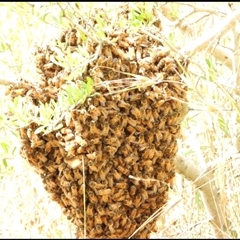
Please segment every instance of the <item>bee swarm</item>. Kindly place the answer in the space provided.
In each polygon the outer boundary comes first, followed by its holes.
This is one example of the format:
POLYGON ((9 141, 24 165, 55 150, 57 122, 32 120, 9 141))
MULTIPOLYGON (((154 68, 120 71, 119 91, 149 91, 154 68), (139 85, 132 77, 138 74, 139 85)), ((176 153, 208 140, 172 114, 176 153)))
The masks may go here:
MULTIPOLYGON (((51 195, 52 199, 60 204, 64 213, 77 225, 78 229, 76 234, 78 238, 82 237, 84 224, 84 202, 83 193, 86 193, 86 230, 88 238, 127 238, 149 218, 152 214, 166 203, 168 188, 174 176, 175 172, 173 160, 177 151, 177 141, 180 131, 180 124, 183 118, 183 113, 184 104, 180 101, 186 101, 186 87, 179 78, 182 71, 172 53, 165 48, 161 43, 142 33, 129 31, 126 26, 107 33, 109 39, 116 39, 116 41, 102 43, 99 56, 87 65, 83 74, 79 76, 79 80, 85 80, 88 75, 94 80, 94 90, 98 93, 88 98, 83 105, 76 107, 63 117, 61 129, 46 134, 33 132, 40 126, 33 122, 20 130, 20 135, 23 140, 21 154, 36 168, 40 171, 46 189, 51 195), (141 75, 150 79, 153 83, 145 86, 143 82, 139 87, 131 88, 136 85, 136 79, 126 73, 141 75), (132 90, 124 91, 128 86, 132 90)), ((64 69, 51 62, 50 56, 56 54, 50 46, 45 49, 39 48, 36 53, 36 65, 42 77, 38 86, 23 81, 9 91, 13 98, 18 95, 29 97, 37 107, 40 102, 45 103, 57 98, 57 94, 64 82, 64 69)), ((75 28, 63 33, 59 40, 74 52, 78 46, 86 46, 90 56, 99 51, 99 45, 90 38, 83 43, 75 28)), ((156 231, 155 226, 156 219, 154 219, 136 233, 132 238, 148 238, 151 232, 156 231)), ((127 5, 123 5, 118 14, 122 17, 128 17, 127 5)), ((87 28, 83 20, 79 22, 85 28, 87 28)), ((186 67, 186 63, 179 59, 177 60, 186 67)), ((92 26, 97 23, 93 19, 92 26)))

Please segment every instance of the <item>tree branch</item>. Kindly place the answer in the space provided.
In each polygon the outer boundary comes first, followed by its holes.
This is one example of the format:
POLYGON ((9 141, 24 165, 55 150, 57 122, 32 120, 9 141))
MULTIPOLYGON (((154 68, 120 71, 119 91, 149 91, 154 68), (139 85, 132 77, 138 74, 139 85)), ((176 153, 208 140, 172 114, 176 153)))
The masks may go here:
POLYGON ((10 80, 4 79, 0 79, 0 85, 3 85, 7 86, 12 85, 16 85, 17 83, 10 80))
POLYGON ((196 187, 200 189, 202 195, 203 201, 211 217, 211 223, 213 227, 216 238, 230 238, 225 232, 228 228, 227 227, 228 225, 227 220, 224 215, 224 212, 222 208, 222 203, 220 202, 220 198, 217 187, 216 187, 214 179, 214 173, 216 166, 212 166, 204 170, 199 169, 199 167, 195 165, 193 161, 190 161, 184 158, 183 156, 177 155, 176 160, 175 158, 176 171, 194 183, 196 187))

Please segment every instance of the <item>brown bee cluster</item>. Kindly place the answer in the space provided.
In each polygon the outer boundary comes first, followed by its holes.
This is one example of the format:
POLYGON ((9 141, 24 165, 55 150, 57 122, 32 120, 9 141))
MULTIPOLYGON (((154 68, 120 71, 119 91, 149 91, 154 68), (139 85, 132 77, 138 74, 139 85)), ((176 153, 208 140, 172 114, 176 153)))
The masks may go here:
MULTIPOLYGON (((62 121, 63 128, 47 134, 40 133, 36 134, 37 124, 33 122, 26 127, 20 129, 20 135, 23 142, 21 153, 41 174, 46 189, 51 195, 53 200, 60 204, 64 213, 78 226, 76 237, 81 238, 85 226, 88 238, 128 238, 155 212, 166 203, 168 190, 175 173, 173 160, 177 151, 177 141, 180 131, 180 124, 183 118, 184 101, 186 101, 186 87, 182 82, 180 76, 182 69, 177 62, 186 68, 186 63, 180 59, 176 60, 171 52, 149 36, 138 32, 133 33, 126 27, 120 27, 115 30, 107 33, 109 39, 116 40, 102 43, 101 47, 89 37, 84 43, 90 56, 99 51, 99 56, 87 65, 85 71, 78 78, 84 81, 88 75, 94 80, 94 89, 96 93, 87 99, 83 105, 77 106, 66 114, 62 121), (146 77, 150 83, 146 84, 146 77), (132 78, 136 75, 140 78, 132 78)), ((57 54, 47 46, 46 50, 39 48, 36 53, 36 65, 42 77, 41 81, 37 86, 23 81, 8 91, 13 97, 18 95, 30 97, 37 106, 41 102, 48 102, 56 97, 64 81, 65 70, 51 62, 51 55, 57 54)), ((74 52, 79 46, 83 46, 82 40, 77 34, 76 28, 63 33, 59 40, 74 52)), ((155 218, 133 235, 133 238, 149 238, 150 233, 155 231, 155 218)), ((87 28, 82 20, 83 27, 87 28)), ((93 19, 92 24, 97 24, 93 19)))

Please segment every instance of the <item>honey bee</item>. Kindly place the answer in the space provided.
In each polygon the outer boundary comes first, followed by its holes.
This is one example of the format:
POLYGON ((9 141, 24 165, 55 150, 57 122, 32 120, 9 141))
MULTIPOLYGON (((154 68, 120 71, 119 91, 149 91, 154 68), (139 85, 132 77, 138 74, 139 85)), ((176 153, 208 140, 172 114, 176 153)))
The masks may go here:
POLYGON ((169 126, 169 129, 170 133, 175 134, 177 134, 180 129, 180 125, 178 124, 174 125, 169 126))
POLYGON ((101 189, 98 191, 98 195, 102 196, 103 195, 110 195, 112 191, 109 187, 108 189, 101 189))
MULTIPOLYGON (((89 233, 89 236, 87 237, 94 239, 94 238, 96 238, 96 236, 98 236, 97 232, 95 228, 90 228, 91 229, 89 233)), ((81 234, 83 233, 81 232, 81 234)), ((88 225, 89 228, 89 225, 88 225)), ((93 224, 92 224, 93 225, 93 224)), ((81 236, 81 235, 80 235, 81 236)), ((78 238, 79 238, 79 237, 78 238)), ((80 238, 81 238, 81 237, 80 238)))
POLYGON ((63 158, 66 157, 67 153, 64 149, 65 148, 59 147, 59 149, 58 149, 60 153, 63 158))
POLYGON ((128 169, 123 167, 124 166, 119 165, 117 168, 119 172, 125 175, 128 175, 129 174, 129 170, 128 169))
POLYGON ((136 137, 135 136, 131 134, 130 136, 129 134, 129 136, 125 138, 125 141, 130 143, 135 141, 136 139, 136 137))
POLYGON ((95 227, 97 234, 102 234, 103 232, 102 225, 101 224, 97 224, 95 227))
POLYGON ((173 162, 171 161, 167 161, 165 165, 167 172, 171 172, 173 169, 173 162))
POLYGON ((110 123, 112 127, 115 127, 121 120, 121 113, 117 113, 119 114, 114 115, 112 119, 110 119, 110 123))
MULTIPOLYGON (((96 152, 92 152, 94 153, 90 153, 86 154, 86 157, 90 160, 95 160, 96 158, 96 152)), ((88 163, 91 162, 90 165, 93 165, 94 164, 93 161, 89 161, 88 163)), ((91 139, 90 142, 92 145, 91 139)), ((98 138, 98 140, 99 140, 99 139, 98 138)))
POLYGON ((57 165, 54 165, 54 162, 51 160, 47 161, 47 163, 45 165, 49 172, 51 173, 55 173, 57 170, 57 165))
POLYGON ((134 119, 129 117, 128 120, 128 125, 129 123, 132 127, 136 127, 137 125, 137 121, 134 119))
POLYGON ((64 162, 63 162, 59 165, 58 169, 59 173, 59 176, 66 167, 67 169, 67 164, 64 162))
POLYGON ((181 113, 175 112, 167 118, 167 122, 166 122, 168 126, 170 126, 176 124, 179 118, 180 114, 181 113))
POLYGON ((94 192, 92 191, 88 191, 88 196, 90 203, 94 204, 98 203, 98 199, 94 192))
POLYGON ((167 116, 172 113, 171 106, 169 102, 167 100, 163 105, 163 107, 161 108, 163 116, 167 116))
POLYGON ((116 197, 112 200, 116 201, 120 201, 121 202, 125 200, 125 195, 124 194, 122 195, 117 198, 116 197))
POLYGON ((152 113, 152 109, 146 109, 145 112, 145 120, 146 120, 152 123, 156 121, 155 120, 152 113))
POLYGON ((137 208, 132 208, 130 214, 129 213, 129 218, 132 220, 136 218, 137 212, 137 208))
POLYGON ((93 121, 97 121, 100 116, 101 116, 101 112, 100 112, 99 108, 95 107, 94 105, 90 105, 88 108, 88 112, 91 117, 93 121))
POLYGON ((71 170, 69 168, 65 168, 63 171, 63 173, 65 177, 68 181, 74 181, 74 179, 71 174, 71 170))
POLYGON ((142 198, 141 194, 138 193, 135 197, 135 199, 133 201, 134 206, 137 208, 142 204, 142 198))
POLYGON ((110 157, 113 157, 117 151, 117 148, 109 145, 105 148, 106 152, 108 152, 110 157))
POLYGON ((128 49, 129 48, 129 44, 127 42, 120 40, 118 40, 118 45, 123 48, 128 49))
MULTIPOLYGON (((155 173, 155 178, 158 180, 162 181, 167 178, 167 177, 166 173, 162 171, 159 171, 155 173)), ((164 169, 165 167, 165 162, 163 165, 161 162, 161 165, 164 169)), ((153 188, 156 189, 156 187, 157 186, 153 185, 153 188)))
MULTIPOLYGON (((106 139, 105 138, 105 143, 106 145, 110 145, 117 148, 121 145, 121 143, 118 138, 119 137, 110 136, 112 137, 110 137, 106 139)), ((116 132, 115 133, 114 131, 115 135, 117 135, 116 132)))
POLYGON ((115 229, 113 225, 114 225, 114 223, 112 219, 109 219, 108 222, 107 226, 108 226, 110 233, 115 233, 115 229))
POLYGON ((152 129, 154 125, 153 126, 153 122, 145 120, 143 121, 142 122, 142 123, 146 129, 147 128, 152 129))
POLYGON ((131 236, 132 233, 133 235, 133 233, 136 229, 137 228, 137 224, 135 220, 133 221, 132 222, 126 234, 128 234, 125 236, 131 236))
POLYGON ((99 183, 92 181, 90 181, 88 185, 95 191, 96 190, 102 189, 106 187, 105 184, 99 183))
POLYGON ((106 57, 112 57, 110 58, 114 57, 112 55, 112 51, 110 46, 105 46, 102 50, 103 55, 106 57))
MULTIPOLYGON (((129 133, 133 135, 134 133, 135 135, 136 129, 131 125, 127 125, 126 129, 129 133)), ((128 121, 129 123, 129 118, 128 121)), ((132 123, 133 123, 133 122, 132 121, 132 123)))
POLYGON ((37 151, 35 153, 37 159, 45 163, 48 159, 46 159, 48 158, 41 153, 42 152, 37 151))
POLYGON ((139 172, 140 171, 139 164, 140 163, 137 163, 132 165, 133 173, 135 174, 139 172))
POLYGON ((167 117, 163 116, 165 117, 162 117, 157 127, 158 130, 163 130, 165 128, 166 120, 167 122, 167 117))
POLYGON ((171 142, 172 136, 169 131, 165 130, 167 131, 162 131, 163 136, 162 141, 169 143, 167 145, 171 142))
POLYGON ((119 126, 118 124, 112 132, 114 133, 112 134, 116 136, 115 140, 116 139, 119 139, 115 141, 118 143, 118 148, 121 144, 119 140, 120 136, 121 137, 123 133, 120 123, 119 126))
POLYGON ((80 219, 84 218, 83 217, 83 214, 80 208, 76 208, 75 210, 76 216, 80 219))
POLYGON ((95 161, 95 162, 99 162, 102 161, 102 151, 100 150, 99 150, 95 151, 96 156, 95 161))
POLYGON ((86 213, 88 214, 86 215, 93 217, 94 215, 95 210, 94 209, 94 204, 93 203, 89 203, 87 207, 86 213))
POLYGON ((102 181, 106 179, 106 177, 112 168, 113 164, 112 162, 108 162, 106 166, 107 167, 102 168, 100 172, 99 171, 99 176, 102 181))
POLYGON ((117 103, 118 107, 123 108, 126 112, 127 115, 130 108, 130 104, 125 102, 124 100, 119 100, 117 103))
POLYGON ((140 158, 133 153, 130 154, 130 155, 125 158, 124 157, 124 161, 127 163, 125 164, 129 164, 134 165, 139 159, 140 158))
POLYGON ((71 205, 75 208, 78 206, 79 200, 77 197, 71 197, 70 199, 71 205))
POLYGON ((122 211, 118 209, 118 210, 115 211, 112 217, 112 219, 114 222, 114 228, 119 226, 119 219, 120 219, 122 215, 122 211))
POLYGON ((122 178, 122 176, 116 169, 112 168, 112 170, 113 178, 118 181, 122 178))
POLYGON ((124 60, 124 59, 129 60, 129 58, 127 54, 121 49, 117 47, 112 47, 111 50, 112 48, 112 53, 116 56, 117 56, 124 60))
POLYGON ((109 132, 110 126, 109 128, 109 123, 108 122, 104 122, 102 125, 102 136, 107 136, 109 132))
POLYGON ((123 212, 122 217, 120 221, 120 225, 123 229, 123 227, 128 225, 130 223, 130 219, 128 217, 126 212, 123 212))
POLYGON ((148 197, 148 192, 143 188, 142 187, 139 191, 139 194, 141 194, 143 202, 144 201, 146 201, 147 200, 149 196, 148 197))
POLYGON ((100 136, 101 135, 101 131, 96 127, 96 125, 95 121, 92 120, 90 123, 90 134, 100 136))
POLYGON ((125 205, 129 207, 133 207, 133 203, 131 199, 124 199, 123 201, 123 205, 125 205))
POLYGON ((112 199, 115 201, 120 201, 118 199, 123 196, 124 196, 125 199, 124 193, 124 189, 117 189, 117 191, 114 195, 113 193, 112 199))
MULTIPOLYGON (((105 98, 102 94, 98 94, 93 98, 97 99, 98 103, 99 102, 102 107, 105 107, 106 103, 106 99, 105 98)), ((100 106, 99 111, 105 116, 107 116, 107 112, 105 108, 101 108, 100 106)))
POLYGON ((90 173, 93 171, 94 172, 98 172, 100 169, 97 168, 93 161, 90 160, 88 163, 88 166, 91 172, 90 173))
POLYGON ((138 66, 136 62, 134 61, 132 61, 128 64, 130 64, 130 67, 131 71, 129 71, 133 74, 137 74, 138 66))
POLYGON ((108 187, 112 188, 114 184, 114 180, 112 172, 111 172, 105 177, 107 178, 108 186, 108 187))
POLYGON ((67 39, 68 41, 66 42, 70 45, 68 46, 77 46, 77 41, 78 39, 76 35, 76 30, 72 30, 69 34, 68 32, 67 39))
POLYGON ((61 199, 62 201, 66 208, 69 204, 70 205, 68 200, 64 194, 61 194, 61 199))
POLYGON ((57 184, 56 184, 54 176, 50 175, 51 176, 46 177, 46 183, 49 185, 53 188, 57 188, 57 184))
POLYGON ((45 146, 45 141, 40 139, 35 135, 36 137, 33 136, 31 139, 31 148, 34 148, 32 149, 37 148, 43 148, 44 144, 45 146))
POLYGON ((119 210, 119 208, 123 205, 119 202, 115 202, 117 203, 109 203, 109 210, 115 212, 119 210))
POLYGON ((78 188, 76 183, 73 183, 71 187, 71 191, 72 195, 77 197, 78 195, 78 188))
POLYGON ((72 132, 67 134, 66 135, 64 138, 65 142, 72 140, 76 137, 75 136, 72 132))
MULTIPOLYGON (((80 131, 78 130, 82 129, 81 124, 85 125, 86 123, 87 117, 89 116, 86 110, 87 109, 82 109, 78 111, 78 119, 77 130, 80 131)), ((75 123, 76 125, 76 120, 75 123)))
POLYGON ((95 225, 98 224, 102 224, 103 223, 102 218, 99 214, 95 214, 94 217, 95 225))
POLYGON ((100 203, 108 203, 109 201, 109 195, 102 195, 101 198, 100 203))
POLYGON ((40 161, 37 163, 37 167, 40 169, 42 169, 44 165, 44 163, 40 161))
POLYGON ((154 143, 154 132, 153 131, 149 131, 145 133, 146 137, 146 142, 148 142, 150 144, 154 143))
POLYGON ((105 210, 100 204, 97 204, 96 207, 96 209, 100 216, 106 215, 105 210))
POLYGON ((153 201, 154 200, 150 201, 151 210, 152 209, 154 210, 157 209, 157 205, 155 200, 153 201))
POLYGON ((51 141, 50 141, 46 143, 45 146, 45 153, 46 155, 50 153, 52 149, 53 144, 52 143, 51 141))
POLYGON ((106 60, 105 56, 104 55, 100 55, 97 60, 97 65, 102 66, 103 64, 106 60))
POLYGON ((150 204, 148 203, 142 203, 141 207, 143 210, 144 213, 146 211, 144 210, 149 210, 150 208, 150 204))
POLYGON ((128 185, 126 182, 119 182, 115 184, 116 188, 125 189, 129 186, 128 185))
POLYGON ((170 153, 171 155, 175 155, 177 153, 178 149, 178 145, 175 143, 173 144, 171 144, 170 149, 170 153))
POLYGON ((67 181, 67 180, 63 175, 60 180, 60 183, 62 187, 70 188, 69 187, 71 186, 71 182, 67 181))
POLYGON ((155 141, 153 142, 157 143, 161 142, 161 141, 163 137, 162 132, 158 129, 154 129, 155 141))
POLYGON ((73 169, 74 178, 75 180, 82 179, 82 176, 78 168, 74 168, 76 169, 73 169))
POLYGON ((65 146, 65 152, 67 153, 67 157, 70 158, 74 157, 76 153, 75 153, 78 147, 78 144, 73 140, 74 141, 67 142, 65 146))
POLYGON ((145 149, 142 155, 142 159, 153 159, 153 158, 155 154, 155 148, 154 144, 150 144, 148 149, 145 149))

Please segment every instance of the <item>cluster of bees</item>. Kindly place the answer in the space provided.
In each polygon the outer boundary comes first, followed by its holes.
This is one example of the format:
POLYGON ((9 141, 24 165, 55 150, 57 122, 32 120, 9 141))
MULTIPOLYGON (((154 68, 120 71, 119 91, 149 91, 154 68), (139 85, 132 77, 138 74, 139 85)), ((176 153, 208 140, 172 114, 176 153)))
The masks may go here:
MULTIPOLYGON (((21 153, 40 173, 46 189, 51 195, 52 199, 61 205, 63 212, 78 226, 77 238, 81 238, 85 226, 88 238, 128 238, 156 211, 166 203, 168 189, 172 182, 175 173, 173 160, 177 151, 177 139, 180 133, 180 124, 184 116, 184 104, 187 88, 182 82, 179 74, 183 72, 170 52, 159 43, 144 34, 137 33, 130 33, 126 27, 108 33, 109 38, 116 38, 115 43, 102 43, 100 54, 95 60, 89 63, 80 79, 84 80, 87 76, 91 76, 94 81, 95 94, 87 99, 83 105, 77 106, 66 114, 62 121, 63 128, 47 134, 34 133, 38 125, 33 122, 26 127, 20 129, 20 136, 23 141, 21 153), (152 80, 153 84, 137 85, 139 81, 131 76, 140 75, 152 80)), ((45 49, 38 49, 36 55, 36 66, 42 75, 41 82, 36 86, 22 82, 12 88, 8 92, 13 98, 17 95, 30 96, 36 104, 55 98, 63 82, 64 70, 50 61, 50 55, 55 53, 49 47, 45 49)), ((59 39, 74 51, 81 42, 75 29, 67 31, 59 39)), ((149 238, 151 232, 155 231, 155 218, 136 233, 132 238, 149 238)), ((91 56, 97 51, 98 45, 89 38, 85 43, 91 56)), ((179 62, 185 64, 180 58, 179 62)))

